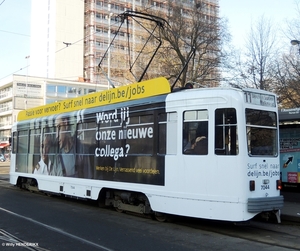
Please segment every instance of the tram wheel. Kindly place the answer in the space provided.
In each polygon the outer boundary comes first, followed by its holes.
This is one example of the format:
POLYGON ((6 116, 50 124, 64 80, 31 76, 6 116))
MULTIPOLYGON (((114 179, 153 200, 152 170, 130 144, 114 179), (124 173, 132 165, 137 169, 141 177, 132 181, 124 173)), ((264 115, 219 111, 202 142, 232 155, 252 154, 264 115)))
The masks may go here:
POLYGON ((115 210, 119 213, 123 213, 125 211, 122 209, 117 208, 119 207, 115 207, 115 210))
POLYGON ((123 203, 119 200, 117 202, 117 207, 116 205, 115 209, 117 212, 122 213, 124 212, 124 210, 119 208, 119 205, 123 203))
POLYGON ((154 219, 155 219, 160 222, 166 222, 167 220, 167 215, 163 213, 155 212, 154 215, 154 219))

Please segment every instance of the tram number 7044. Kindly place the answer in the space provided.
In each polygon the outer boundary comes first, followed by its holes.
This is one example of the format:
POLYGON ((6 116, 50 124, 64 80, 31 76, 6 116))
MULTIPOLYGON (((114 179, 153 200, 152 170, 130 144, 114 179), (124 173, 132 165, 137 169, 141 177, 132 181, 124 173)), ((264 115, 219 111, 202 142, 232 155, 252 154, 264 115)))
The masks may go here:
POLYGON ((261 190, 266 190, 270 189, 270 186, 268 185, 261 185, 261 190))

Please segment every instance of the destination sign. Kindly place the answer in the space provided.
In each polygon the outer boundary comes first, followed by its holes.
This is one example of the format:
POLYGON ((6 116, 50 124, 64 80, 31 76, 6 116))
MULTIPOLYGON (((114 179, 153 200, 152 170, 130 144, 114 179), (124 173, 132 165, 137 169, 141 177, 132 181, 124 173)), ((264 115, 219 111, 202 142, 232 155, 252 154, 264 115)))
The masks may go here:
POLYGON ((245 93, 245 102, 253 104, 258 105, 269 107, 276 107, 276 100, 275 95, 266 94, 258 93, 247 91, 245 93))

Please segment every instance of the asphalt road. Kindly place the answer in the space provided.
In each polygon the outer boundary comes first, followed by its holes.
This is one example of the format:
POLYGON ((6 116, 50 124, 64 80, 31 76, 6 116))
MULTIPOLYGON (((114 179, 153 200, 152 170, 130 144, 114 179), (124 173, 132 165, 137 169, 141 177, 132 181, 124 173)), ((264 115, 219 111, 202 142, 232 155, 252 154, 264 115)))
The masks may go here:
POLYGON ((224 227, 222 223, 215 222, 211 224, 204 221, 191 226, 192 219, 180 218, 180 223, 176 222, 160 223, 147 218, 128 214, 121 214, 109 209, 98 208, 94 202, 80 201, 55 196, 51 197, 29 192, 12 186, 2 177, 9 177, 9 162, 0 163, 0 212, 0 250, 26 250, 23 245, 29 245, 32 250, 56 250, 60 251, 69 250, 101 250, 114 251, 125 250, 135 251, 170 250, 175 251, 208 250, 241 250, 245 251, 260 250, 268 251, 287 250, 300 250, 299 233, 299 226, 266 225, 255 228, 241 228, 231 225, 224 227), (293 249, 286 249, 280 245, 291 248, 293 249))
MULTIPOLYGON (((118 251, 126 250, 135 251, 170 250, 174 251, 211 250, 240 250, 247 251, 258 250, 271 251, 293 250, 277 246, 273 241, 265 245, 258 240, 262 238, 270 238, 274 229, 266 233, 263 229, 242 228, 232 225, 236 230, 244 232, 242 238, 229 234, 219 234, 218 229, 223 228, 223 224, 215 223, 210 231, 201 229, 201 220, 197 227, 191 227, 182 222, 182 217, 180 224, 170 222, 166 223, 161 223, 150 219, 129 214, 118 213, 110 209, 99 208, 93 203, 85 201, 78 201, 55 196, 51 197, 33 193, 13 187, 5 181, 0 181, 0 250, 25 250, 18 246, 8 246, 14 244, 26 243, 42 249, 32 249, 36 250, 56 250, 60 251, 69 250, 95 250, 118 251), (254 235, 254 240, 247 237, 250 233, 254 235)), ((288 235, 285 240, 298 242, 298 238, 288 235)), ((281 236, 280 232, 275 236, 281 236)))

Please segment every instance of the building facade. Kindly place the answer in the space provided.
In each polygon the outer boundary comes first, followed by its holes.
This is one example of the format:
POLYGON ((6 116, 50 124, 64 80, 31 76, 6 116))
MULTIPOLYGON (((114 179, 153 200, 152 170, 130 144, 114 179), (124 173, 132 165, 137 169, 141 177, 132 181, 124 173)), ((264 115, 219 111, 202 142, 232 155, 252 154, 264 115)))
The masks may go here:
MULTIPOLYGON (((98 82, 102 84, 108 83, 106 78, 111 77, 115 79, 115 84, 118 85, 126 84, 131 81, 123 77, 128 69, 120 59, 122 55, 127 54, 126 48, 127 38, 122 31, 117 36, 118 41, 111 51, 108 58, 105 62, 106 72, 107 76, 98 71, 98 64, 105 52, 120 24, 117 15, 128 10, 139 11, 147 10, 151 9, 157 13, 162 17, 166 16, 168 10, 169 2, 173 2, 178 5, 182 6, 182 16, 188 20, 190 17, 186 13, 196 6, 197 2, 205 3, 203 19, 217 18, 219 15, 219 0, 204 0, 200 1, 194 0, 175 0, 177 1, 165 0, 85 0, 84 13, 85 14, 84 25, 85 38, 84 45, 84 77, 86 82, 98 82)), ((145 37, 135 22, 131 22, 129 32, 129 42, 134 46, 145 43, 145 37)))
POLYGON ((39 77, 61 79, 75 81, 83 78, 83 68, 84 20, 84 1, 80 0, 31 0, 31 42, 29 65, 29 75, 39 77))
MULTIPOLYGON (((186 11, 196 7, 197 2, 205 3, 205 6, 203 18, 216 18, 219 14, 219 0, 127 0, 42 0, 32 0, 31 41, 31 49, 29 75, 48 78, 55 78, 76 81, 83 78, 85 82, 103 84, 108 84, 107 77, 115 77, 117 86, 129 83, 133 80, 124 77, 125 73, 128 69, 119 58, 123 56, 127 53, 125 43, 127 43, 127 38, 123 32, 119 33, 118 39, 119 41, 118 45, 111 50, 109 58, 104 63, 105 71, 108 76, 99 71, 98 65, 114 35, 120 23, 118 19, 117 15, 128 10, 141 11, 150 9, 164 17, 168 10, 169 1, 182 6, 182 16, 187 19, 189 18, 186 11)), ((133 21, 129 30, 129 41, 133 46, 144 43, 144 37, 137 25, 133 21)))

